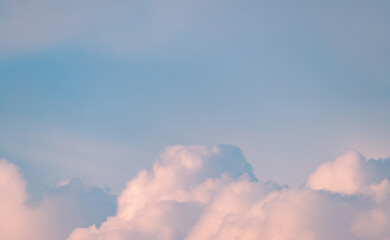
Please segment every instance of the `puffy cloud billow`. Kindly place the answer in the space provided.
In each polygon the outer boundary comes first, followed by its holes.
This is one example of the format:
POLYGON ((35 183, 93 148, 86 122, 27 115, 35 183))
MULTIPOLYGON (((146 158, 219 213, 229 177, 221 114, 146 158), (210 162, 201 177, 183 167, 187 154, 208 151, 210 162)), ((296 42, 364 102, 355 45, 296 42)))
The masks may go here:
POLYGON ((381 240, 390 239, 390 203, 389 199, 390 185, 388 181, 390 162, 386 160, 367 160, 356 152, 348 152, 331 162, 324 163, 309 176, 306 186, 299 188, 282 187, 275 183, 258 181, 254 176, 251 168, 237 147, 223 145, 209 148, 204 146, 174 146, 166 149, 150 170, 144 170, 131 180, 118 198, 118 210, 116 216, 110 217, 98 228, 94 225, 87 228, 80 228, 73 231, 67 240, 110 240, 145 239, 173 240, 184 239, 188 240, 209 239, 217 240, 240 239, 250 240, 267 239, 277 240, 292 239, 306 240, 323 239, 376 239, 381 240))
MULTIPOLYGON (((247 240, 304 240, 353 239, 390 240, 390 182, 390 159, 368 160, 356 152, 347 152, 334 160, 320 165, 308 178, 307 183, 298 188, 281 186, 274 182, 262 182, 254 176, 251 165, 244 158, 239 148, 227 145, 211 146, 169 146, 154 163, 151 169, 142 171, 130 181, 117 199, 117 213, 98 226, 80 227, 73 230, 66 240, 147 240, 151 239, 164 240, 205 240, 209 239, 218 240, 240 239, 247 240)), ((0 226, 7 226, 0 230, 0 239, 32 239, 24 236, 38 236, 33 239, 44 239, 37 235, 54 228, 36 216, 37 209, 25 204, 26 197, 24 180, 12 164, 2 160, 0 167, 0 201, 1 205, 0 226)), ((52 212, 59 211, 62 205, 58 204, 59 209, 51 208, 52 212)), ((64 239, 53 235, 52 239, 64 239)), ((95 205, 96 212, 101 207, 95 205)))
POLYGON ((0 159, 0 240, 27 240, 31 239, 44 240, 57 240, 66 239, 69 234, 74 228, 104 221, 107 215, 115 214, 115 198, 104 191, 96 187, 85 186, 82 181, 75 179, 55 189, 46 192, 39 203, 30 200, 26 190, 26 182, 16 166, 5 159, 0 159))

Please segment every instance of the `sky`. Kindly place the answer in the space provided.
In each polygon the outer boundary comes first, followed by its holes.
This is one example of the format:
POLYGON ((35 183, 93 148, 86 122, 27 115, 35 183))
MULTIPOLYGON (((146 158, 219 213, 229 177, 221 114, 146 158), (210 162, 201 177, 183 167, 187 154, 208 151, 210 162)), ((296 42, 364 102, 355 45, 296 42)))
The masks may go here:
MULTIPOLYGON (((160 196, 151 209, 198 212, 182 226, 169 226, 164 239, 203 239, 227 236, 222 226, 219 233, 208 233, 203 227, 209 216, 218 220, 208 210, 227 186, 237 182, 259 194, 244 206, 250 206, 242 220, 255 212, 253 208, 276 192, 280 198, 274 208, 293 206, 290 195, 312 199, 312 204, 322 204, 336 213, 337 206, 348 204, 362 217, 350 216, 352 235, 338 236, 342 240, 357 237, 383 240, 390 236, 379 227, 390 218, 386 194, 389 175, 372 166, 389 164, 390 148, 390 6, 389 1, 299 1, 289 2, 275 1, 163 0, 126 1, 122 0, 0 0, 0 160, 0 169, 5 175, 0 181, 14 182, 21 213, 50 222, 53 231, 37 238, 64 239, 71 233, 70 240, 135 238, 154 239, 162 230, 153 228, 147 236, 141 223, 119 236, 108 235, 113 226, 126 225, 134 216, 122 218, 123 206, 119 199, 125 198, 130 183, 154 189, 159 187, 142 183, 142 171, 157 175, 155 165, 180 146, 188 153, 178 159, 206 152, 220 154, 215 148, 221 148, 228 152, 221 155, 227 162, 218 162, 212 167, 196 167, 199 159, 185 163, 186 170, 194 168, 212 178, 220 192, 207 192, 208 200, 191 197, 184 199, 167 194, 174 188, 189 192, 190 187, 201 186, 207 177, 191 181, 183 179, 187 187, 172 185, 167 191, 140 198, 140 202, 160 196), (354 167, 349 180, 327 173, 326 169, 349 169, 350 163, 354 167), (381 222, 364 230, 364 213, 381 222), (181 203, 160 207, 160 200, 167 198, 181 203), (372 198, 374 203, 358 202, 349 203, 351 198, 372 198), (60 219, 66 219, 70 223, 63 228, 53 225, 60 219), (201 211, 192 209, 194 202, 204 204, 201 211), (340 156, 347 156, 346 164, 339 162, 340 156), (99 228, 109 215, 114 217, 99 228), (206 234, 201 238, 190 230, 206 234), (233 174, 237 166, 247 166, 233 174), (82 208, 90 218, 78 213, 82 208), (81 230, 94 224, 96 229, 81 230), (382 189, 380 198, 374 189, 382 189), (91 236, 89 230, 102 236, 91 236), (335 179, 324 183, 323 178, 335 179), (60 208, 68 205, 69 212, 60 208)), ((286 239, 276 235, 273 224, 258 219, 248 225, 259 224, 265 229, 261 236, 251 227, 242 239, 262 238, 286 239)), ((308 225, 293 226, 286 223, 297 235, 297 239, 337 239, 323 233, 323 228, 314 233, 297 231, 308 225)), ((279 215, 268 209, 264 214, 275 217, 279 215)), ((294 213, 298 220, 307 215, 294 213)), ((325 218, 313 217, 320 224, 325 218)), ((130 209, 144 209, 140 204, 130 209)), ((0 212, 0 222, 6 219, 0 212)), ((201 162, 209 158, 202 155, 201 162)))

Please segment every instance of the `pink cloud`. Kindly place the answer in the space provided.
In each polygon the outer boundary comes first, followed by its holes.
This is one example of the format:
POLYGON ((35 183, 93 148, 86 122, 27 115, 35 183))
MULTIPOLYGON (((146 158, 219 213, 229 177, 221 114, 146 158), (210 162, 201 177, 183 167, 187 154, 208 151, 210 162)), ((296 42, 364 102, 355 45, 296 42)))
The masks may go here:
MULTIPOLYGON (((310 176, 306 187, 298 188, 281 187, 276 184, 261 182, 249 177, 250 172, 241 169, 239 176, 232 176, 227 169, 212 171, 216 159, 222 154, 228 152, 229 146, 212 147, 200 146, 175 146, 166 149, 150 170, 143 170, 129 182, 118 199, 118 214, 110 218, 99 228, 93 226, 74 230, 67 240, 118 239, 156 239, 163 240, 184 239, 188 240, 203 239, 242 239, 246 240, 265 239, 281 240, 292 239, 314 240, 319 239, 383 239, 390 236, 385 227, 390 215, 389 195, 387 179, 377 183, 370 183, 366 177, 363 157, 353 152, 348 152, 332 161, 322 165, 310 176)), ((238 158, 236 165, 243 165, 246 161, 238 158)), ((223 160, 217 163, 224 165, 223 160)))
MULTIPOLYGON (((143 170, 135 177, 129 181, 117 200, 118 206, 116 215, 108 218, 100 226, 92 225, 88 227, 75 224, 80 216, 73 210, 76 205, 79 212, 89 208, 95 211, 101 210, 102 205, 96 205, 95 198, 88 198, 86 204, 69 203, 63 200, 65 195, 70 199, 79 199, 81 195, 76 194, 46 196, 39 205, 33 206, 27 203, 26 183, 16 166, 6 160, 0 160, 0 239, 22 240, 26 239, 59 240, 65 237, 64 222, 71 222, 75 228, 67 238, 69 240, 123 240, 127 239, 188 240, 204 239, 223 240, 235 239, 252 240, 265 239, 280 240, 295 239, 310 240, 333 239, 363 239, 382 240, 390 238, 390 232, 387 226, 390 222, 390 185, 387 172, 381 170, 389 164, 389 160, 367 160, 358 153, 348 152, 329 162, 323 163, 309 177, 306 185, 299 188, 282 187, 275 183, 258 181, 253 175, 251 168, 237 147, 223 145, 214 147, 200 146, 173 146, 166 149, 148 170, 143 170)), ((59 188, 71 188, 77 184, 73 181, 59 188)))

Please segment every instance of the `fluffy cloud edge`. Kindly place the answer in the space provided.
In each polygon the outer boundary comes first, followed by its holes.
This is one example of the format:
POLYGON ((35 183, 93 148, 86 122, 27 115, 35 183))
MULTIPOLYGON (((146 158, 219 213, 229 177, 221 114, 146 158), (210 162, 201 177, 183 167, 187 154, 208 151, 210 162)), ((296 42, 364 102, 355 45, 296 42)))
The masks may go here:
POLYGON ((26 182, 18 167, 6 159, 0 159, 0 239, 24 240, 29 239, 51 240, 56 239, 65 239, 74 228, 104 221, 107 215, 111 215, 115 214, 115 198, 98 187, 88 186, 78 179, 73 179, 55 189, 46 190, 40 202, 32 202, 26 190, 26 182))
POLYGON ((276 184, 259 181, 254 177, 244 157, 231 146, 222 145, 213 147, 199 146, 175 146, 167 148, 156 161, 150 170, 144 170, 131 180, 118 198, 118 211, 116 216, 111 217, 98 228, 93 225, 88 228, 80 228, 73 231, 68 240, 113 239, 117 240, 132 239, 148 239, 169 240, 184 239, 188 240, 203 239, 242 239, 246 240, 257 239, 304 239, 308 240, 321 239, 371 239, 384 240, 390 238, 390 232, 386 227, 390 222, 389 186, 388 175, 377 172, 378 167, 366 168, 370 164, 390 165, 390 161, 368 161, 356 152, 347 152, 334 160, 321 165, 310 175, 306 185, 300 188, 282 187, 276 184), (235 158, 225 161, 229 153, 236 153, 235 158))
POLYGON ((67 240, 121 240, 130 239, 185 240, 208 239, 218 240, 241 239, 245 240, 266 239, 280 240, 289 239, 318 240, 325 239, 361 239, 384 240, 390 239, 390 188, 390 159, 368 160, 358 153, 351 151, 344 153, 334 160, 322 164, 310 174, 305 185, 298 188, 281 186, 274 182, 261 182, 254 176, 252 168, 238 147, 228 145, 208 146, 199 145, 185 146, 176 145, 166 148, 150 169, 144 170, 128 182, 126 187, 118 197, 116 214, 106 212, 102 213, 102 209, 113 201, 113 197, 107 197, 100 188, 84 186, 81 180, 64 181, 56 190, 46 193, 41 203, 34 206, 28 203, 29 197, 26 190, 26 182, 17 166, 5 159, 0 159, 0 239, 23 240, 27 239, 58 240, 68 237, 67 240), (110 215, 100 226, 94 225, 100 210, 100 221, 110 215))

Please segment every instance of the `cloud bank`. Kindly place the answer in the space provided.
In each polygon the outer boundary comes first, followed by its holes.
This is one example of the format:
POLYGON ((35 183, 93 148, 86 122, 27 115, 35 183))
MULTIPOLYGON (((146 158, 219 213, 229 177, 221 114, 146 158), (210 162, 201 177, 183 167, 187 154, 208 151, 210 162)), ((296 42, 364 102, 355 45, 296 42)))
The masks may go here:
POLYGON ((157 239, 161 240, 232 239, 271 239, 275 240, 290 239, 310 240, 321 239, 376 239, 381 240, 390 239, 390 203, 389 199, 390 187, 388 179, 390 172, 382 170, 390 166, 389 160, 367 160, 356 152, 348 152, 332 161, 320 165, 309 177, 306 185, 300 188, 291 188, 271 182, 261 182, 254 177, 251 167, 247 162, 238 148, 224 145, 214 147, 196 146, 175 146, 167 148, 155 162, 150 170, 144 170, 131 180, 118 198, 118 210, 116 216, 110 217, 99 228, 94 225, 87 228, 78 228, 73 231, 67 240, 92 240, 157 239))
POLYGON ((16 166, 5 159, 0 159, 0 239, 19 240, 35 239, 46 240, 65 239, 75 227, 86 226, 104 221, 106 216, 115 213, 115 199, 102 190, 96 187, 86 187, 81 181, 76 179, 72 180, 68 183, 53 190, 46 191, 40 203, 31 202, 26 191, 26 182, 16 166))
POLYGON ((98 188, 86 187, 78 180, 62 183, 57 190, 47 193, 41 203, 33 205, 28 203, 25 181, 16 166, 6 160, 0 160, 0 239, 22 240, 27 239, 64 239, 68 236, 67 240, 127 240, 131 239, 144 240, 154 239, 161 240, 196 240, 200 239, 227 240, 231 239, 256 240, 262 239, 283 240, 361 239, 390 240, 390 184, 388 180, 390 173, 390 159, 368 160, 358 153, 350 151, 345 153, 334 160, 320 165, 308 178, 306 184, 298 188, 281 186, 274 182, 262 182, 254 176, 251 165, 246 161, 239 148, 227 145, 211 146, 172 146, 165 149, 149 170, 143 170, 135 177, 128 182, 126 187, 118 197, 116 215, 112 214, 107 206, 113 203, 111 198, 98 188), (100 226, 91 223, 101 222, 108 215, 115 215, 107 218, 100 226))

